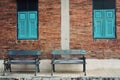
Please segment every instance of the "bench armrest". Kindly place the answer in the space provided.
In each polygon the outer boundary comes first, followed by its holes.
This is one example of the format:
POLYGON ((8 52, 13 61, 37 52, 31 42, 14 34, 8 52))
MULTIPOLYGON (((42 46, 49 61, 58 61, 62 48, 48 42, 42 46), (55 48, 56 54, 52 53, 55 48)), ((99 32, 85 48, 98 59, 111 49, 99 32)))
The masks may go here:
POLYGON ((36 62, 40 61, 40 57, 39 57, 35 59, 36 62))
POLYGON ((8 62, 10 60, 8 56, 3 56, 4 62, 4 64, 8 62))

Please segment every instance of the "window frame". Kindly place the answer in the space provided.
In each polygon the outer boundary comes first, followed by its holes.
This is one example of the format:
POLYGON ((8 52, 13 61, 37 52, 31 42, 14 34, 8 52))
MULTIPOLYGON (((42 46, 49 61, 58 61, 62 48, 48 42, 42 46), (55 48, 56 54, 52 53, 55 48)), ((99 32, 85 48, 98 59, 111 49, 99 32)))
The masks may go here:
MULTIPOLYGON (((37 34, 36 32, 37 38, 33 38, 35 39, 31 38, 26 37, 28 38, 22 38, 22 39, 18 37, 20 34, 18 32, 19 32, 18 27, 18 13, 20 12, 24 12, 24 10, 22 11, 18 11, 18 0, 16 0, 17 7, 16 14, 17 12, 16 18, 17 16, 17 25, 16 23, 17 28, 17 40, 38 40, 39 38, 39 20, 38 22, 39 18, 38 20, 39 16, 38 13, 39 15, 38 8, 38 0, 36 2, 36 6, 37 6, 36 10, 32 10, 35 11, 37 12, 37 34)), ((26 12, 33 11, 31 10, 27 10, 26 12)), ((31 0, 26 0, 29 1, 31 0)), ((24 2, 24 1, 23 0, 23 2, 24 2)), ((27 6, 27 5, 26 4, 26 6, 27 6)))
MULTIPOLYGON (((101 38, 95 38, 94 35, 94 30, 95 32, 94 27, 94 10, 95 10, 93 6, 94 6, 94 4, 93 0, 92 1, 92 33, 93 37, 92 35, 93 39, 116 39, 117 37, 116 30, 117 32, 116 23, 116 0, 114 0, 115 2, 114 1, 115 5, 114 10, 115 10, 114 14, 115 12, 114 17, 115 15, 114 19, 115 17, 115 23, 114 30, 115 28, 114 33, 115 35, 114 36, 116 37, 112 38, 108 38, 104 36, 101 38)), ((102 9, 95 9, 97 10, 101 10, 102 9)), ((103 10, 107 10, 105 8, 103 10)), ((112 8, 111 7, 111 9, 112 9, 112 8)))

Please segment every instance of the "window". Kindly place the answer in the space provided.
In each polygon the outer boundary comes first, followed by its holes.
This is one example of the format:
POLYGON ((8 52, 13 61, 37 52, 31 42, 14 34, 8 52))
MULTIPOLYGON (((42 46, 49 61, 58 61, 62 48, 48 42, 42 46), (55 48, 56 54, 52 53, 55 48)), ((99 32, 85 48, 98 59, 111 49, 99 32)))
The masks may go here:
POLYGON ((18 18, 17 31, 17 36, 19 40, 33 40, 38 38, 38 24, 37 26, 38 22, 38 19, 37 14, 38 16, 37 12, 38 14, 37 10, 38 12, 38 5, 36 4, 38 4, 37 0, 17 0, 17 14, 18 18))
POLYGON ((115 0, 93 0, 93 16, 94 14, 93 19, 93 28, 94 32, 93 33, 95 39, 99 39, 100 37, 100 39, 111 38, 115 38, 116 37, 115 34, 116 36, 115 31, 115 0))

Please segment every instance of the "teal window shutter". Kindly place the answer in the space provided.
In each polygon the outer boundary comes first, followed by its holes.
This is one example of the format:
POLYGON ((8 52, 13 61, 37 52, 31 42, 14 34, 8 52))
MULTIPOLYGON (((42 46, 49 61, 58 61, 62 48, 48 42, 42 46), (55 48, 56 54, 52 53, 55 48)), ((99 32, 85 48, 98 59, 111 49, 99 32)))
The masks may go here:
POLYGON ((18 39, 37 39, 38 35, 38 33, 37 30, 38 32, 37 28, 38 24, 37 26, 37 11, 25 11, 27 12, 23 11, 25 12, 18 12, 18 39))
POLYGON ((28 22, 29 30, 28 28, 29 35, 28 33, 29 38, 33 39, 37 39, 37 11, 29 11, 28 14, 28 22))
POLYGON ((115 10, 113 9, 107 9, 103 10, 94 10, 94 38, 115 38, 115 10))
POLYGON ((107 39, 116 38, 116 31, 115 30, 116 26, 115 22, 116 12, 115 13, 116 5, 116 0, 93 0, 93 15, 94 13, 93 18, 93 31, 94 29, 93 33, 93 37, 96 39, 107 39))
POLYGON ((38 0, 17 0, 17 18, 18 16, 17 20, 18 18, 17 23, 17 39, 20 40, 34 40, 38 39, 38 0))
POLYGON ((25 39, 27 36, 27 12, 18 12, 18 39, 25 39))
POLYGON ((110 10, 104 10, 105 17, 105 21, 106 31, 105 30, 106 34, 105 32, 106 38, 115 38, 115 10, 113 9, 110 10))
POLYGON ((103 10, 94 10, 94 38, 102 38, 103 36, 104 31, 103 22, 103 10))

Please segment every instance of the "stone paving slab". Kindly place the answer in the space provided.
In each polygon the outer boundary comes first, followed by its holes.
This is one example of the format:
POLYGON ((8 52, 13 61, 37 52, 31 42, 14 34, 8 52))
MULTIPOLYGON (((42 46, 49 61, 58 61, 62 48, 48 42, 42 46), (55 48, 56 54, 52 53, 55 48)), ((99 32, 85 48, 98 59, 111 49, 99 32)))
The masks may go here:
POLYGON ((0 80, 18 80, 20 79, 12 78, 0 78, 0 80))
POLYGON ((110 78, 111 77, 107 78, 103 78, 99 77, 101 78, 93 77, 83 77, 79 78, 22 78, 18 79, 12 78, 0 78, 0 80, 120 80, 120 78, 117 77, 113 78, 114 77, 110 78))
MULTIPOLYGON (((120 77, 120 69, 97 69, 95 70, 91 70, 87 71, 87 77, 93 76, 94 77, 120 77)), ((77 71, 79 72, 67 72, 63 71, 65 72, 61 71, 56 71, 53 75, 53 77, 57 77, 55 76, 60 77, 84 77, 84 76, 83 72, 77 71)), ((34 72, 28 72, 30 71, 22 72, 12 71, 14 72, 8 72, 7 71, 6 76, 11 77, 19 78, 24 77, 34 77, 34 72)), ((51 72, 42 72, 41 70, 41 72, 37 74, 37 78, 38 77, 42 76, 51 77, 51 72)), ((0 72, 0 76, 2 76, 2 72, 0 72)))
POLYGON ((31 78, 18 78, 20 79, 14 78, 0 78, 0 80, 120 80, 120 77, 85 77, 71 78, 67 77, 61 78, 63 77, 59 78, 61 77, 33 77, 31 78))
POLYGON ((35 78, 27 79, 23 78, 25 79, 19 79, 22 80, 120 80, 120 78, 118 77, 109 77, 105 78, 104 76, 104 78, 100 77, 86 77, 74 78, 53 78, 49 77, 51 78, 35 78))

